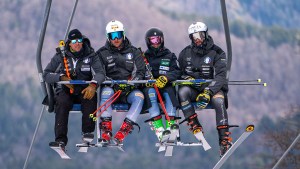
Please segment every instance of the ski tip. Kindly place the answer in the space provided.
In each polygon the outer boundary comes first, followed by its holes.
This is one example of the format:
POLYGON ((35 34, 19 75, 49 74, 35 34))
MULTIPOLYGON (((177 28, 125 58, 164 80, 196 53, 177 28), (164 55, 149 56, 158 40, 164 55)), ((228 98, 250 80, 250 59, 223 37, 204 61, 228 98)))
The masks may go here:
POLYGON ((254 131, 254 125, 248 125, 246 128, 246 132, 250 132, 254 131))

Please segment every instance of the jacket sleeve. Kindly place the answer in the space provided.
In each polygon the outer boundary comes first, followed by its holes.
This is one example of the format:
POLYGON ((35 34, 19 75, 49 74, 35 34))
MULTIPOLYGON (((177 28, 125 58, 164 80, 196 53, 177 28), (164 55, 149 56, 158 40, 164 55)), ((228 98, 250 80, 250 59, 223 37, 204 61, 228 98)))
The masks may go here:
POLYGON ((222 87, 226 84, 226 74, 227 70, 226 65, 226 55, 224 51, 223 51, 219 53, 215 56, 214 65, 215 72, 214 81, 216 82, 209 86, 209 88, 212 92, 213 95, 220 91, 222 87))
POLYGON ((186 72, 185 71, 186 64, 184 60, 185 54, 184 56, 185 50, 182 50, 179 55, 178 60, 179 68, 181 72, 181 80, 182 78, 182 77, 187 76, 186 72))
POLYGON ((181 75, 181 72, 178 66, 177 59, 177 58, 173 52, 172 54, 170 64, 170 71, 168 71, 168 74, 167 72, 166 76, 169 82, 171 82, 179 79, 181 75))
POLYGON ((59 81, 60 79, 60 75, 61 77, 62 72, 56 72, 59 66, 62 65, 62 61, 59 54, 56 54, 51 60, 48 64, 44 70, 43 77, 45 81, 45 82, 50 83, 55 83, 59 81))
POLYGON ((140 50, 136 49, 135 53, 135 57, 136 56, 134 65, 136 70, 135 73, 134 77, 132 78, 136 78, 142 80, 140 79, 144 79, 146 70, 145 65, 145 64, 142 54, 140 50))
POLYGON ((91 65, 93 74, 93 78, 92 81, 96 82, 99 86, 105 79, 105 75, 102 62, 101 61, 98 55, 95 53, 92 57, 92 61, 91 65))

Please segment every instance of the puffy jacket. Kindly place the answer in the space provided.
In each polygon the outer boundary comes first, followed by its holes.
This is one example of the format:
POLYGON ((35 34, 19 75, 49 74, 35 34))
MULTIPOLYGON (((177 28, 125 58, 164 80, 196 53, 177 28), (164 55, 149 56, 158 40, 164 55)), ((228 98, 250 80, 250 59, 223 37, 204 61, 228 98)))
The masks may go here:
POLYGON ((226 57, 225 53, 221 48, 214 44, 213 40, 211 36, 209 36, 205 43, 202 47, 198 47, 193 44, 186 47, 180 52, 178 60, 180 68, 183 73, 183 76, 190 76, 196 79, 212 79, 216 82, 210 85, 209 88, 212 92, 214 94, 221 90, 227 93, 228 89, 228 85, 226 79, 227 68, 226 67, 226 57))
MULTIPOLYGON (((99 58, 92 47, 90 47, 90 43, 88 39, 84 37, 83 44, 83 48, 78 54, 74 55, 70 50, 69 45, 69 41, 66 42, 65 52, 66 56, 68 69, 72 80, 79 80, 92 81, 95 83, 101 84, 105 79, 103 68, 101 62, 99 58)), ((48 83, 55 83, 59 81, 62 74, 66 75, 66 69, 64 64, 64 60, 61 52, 57 52, 46 67, 43 74, 44 80, 48 83)), ((82 90, 88 85, 75 85, 74 94, 78 94, 82 90)), ((64 90, 69 91, 66 87, 63 87, 64 90)))
POLYGON ((115 80, 143 79, 145 74, 145 64, 142 56, 141 55, 141 51, 135 47, 131 45, 130 41, 126 38, 123 42, 122 45, 123 45, 121 49, 120 50, 112 46, 108 40, 105 45, 98 50, 97 53, 104 66, 105 72, 107 77, 108 77, 115 80))
POLYGON ((175 54, 173 53, 168 49, 164 47, 157 52, 151 52, 153 51, 148 49, 145 53, 144 53, 150 65, 152 70, 151 71, 155 79, 162 75, 166 76, 169 82, 174 81, 180 78, 181 74, 181 72, 178 66, 177 62, 177 58, 175 54))

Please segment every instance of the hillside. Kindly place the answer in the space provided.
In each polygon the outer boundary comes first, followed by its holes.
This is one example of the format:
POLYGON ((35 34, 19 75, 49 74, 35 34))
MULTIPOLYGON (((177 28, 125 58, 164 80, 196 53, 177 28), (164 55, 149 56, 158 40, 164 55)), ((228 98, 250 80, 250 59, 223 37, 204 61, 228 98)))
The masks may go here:
MULTIPOLYGON (((265 3, 269 4, 272 2, 266 0, 262 3, 256 0, 249 4, 236 0, 228 5, 229 20, 231 24, 239 22, 239 26, 254 27, 262 31, 263 35, 259 37, 255 32, 251 32, 254 36, 239 36, 240 28, 231 27, 233 54, 232 70, 230 76, 230 80, 246 80, 260 78, 268 83, 268 87, 248 86, 230 86, 229 101, 230 106, 228 110, 231 123, 244 126, 248 123, 260 124, 261 117, 266 116, 273 120, 284 115, 283 112, 292 105, 297 105, 300 98, 297 94, 300 86, 300 81, 298 77, 299 67, 300 41, 286 41, 274 46, 266 38, 265 34, 272 36, 271 26, 279 26, 277 31, 285 35, 293 29, 299 28, 299 1, 291 1, 282 5, 284 1, 276 0, 271 9, 267 8, 265 3), (266 13, 273 8, 283 11, 289 8, 291 13, 278 12, 282 15, 275 15, 271 23, 266 23, 263 18, 271 18, 266 13)), ((10 1, 6 0, 0 2, 1 16, 0 25, 1 43, 0 47, 1 71, 0 93, 1 97, 0 122, 1 130, 0 137, 1 147, 0 163, 3 168, 20 168, 23 164, 40 111, 42 98, 35 63, 36 50, 45 7, 46 1, 32 0, 28 3, 21 0, 10 1)), ((214 39, 215 43, 226 49, 224 36, 220 20, 219 1, 206 1, 205 5, 199 5, 196 0, 160 1, 119 0, 109 1, 90 0, 88 1, 80 1, 73 22, 72 28, 78 28, 91 39, 93 47, 97 49, 105 43, 105 24, 113 19, 118 19, 124 23, 127 35, 134 45, 145 49, 144 34, 151 27, 160 27, 164 32, 166 41, 165 45, 177 55, 190 42, 187 35, 187 28, 194 20, 203 20, 207 21, 210 33, 214 39)), ((162 158, 162 154, 158 154, 153 146, 155 139, 148 126, 142 122, 149 116, 143 114, 139 120, 142 128, 140 135, 135 131, 130 137, 127 143, 127 153, 120 155, 117 151, 99 150, 92 150, 88 155, 78 155, 73 147, 68 148, 70 152, 78 162, 61 162, 46 145, 53 139, 53 125, 54 115, 46 113, 42 119, 40 128, 30 161, 30 168, 43 168, 52 163, 58 164, 52 168, 75 168, 92 167, 100 164, 105 168, 112 168, 122 165, 123 169, 130 168, 183 168, 187 166, 197 168, 192 163, 201 159, 201 165, 205 168, 211 168, 217 160, 217 148, 207 153, 198 149, 178 149, 174 158, 170 159, 162 158)), ((42 54, 43 66, 50 60, 54 53, 58 40, 63 38, 73 4, 69 1, 53 1, 42 54)), ((212 146, 217 147, 214 121, 214 113, 210 111, 199 113, 207 134, 208 140, 212 142, 212 146)), ((70 122, 71 146, 80 140, 80 119, 76 115, 70 122)), ((253 150, 253 154, 262 147, 244 147, 233 158, 244 157, 249 155, 247 151, 253 150)), ((244 164, 252 163, 250 158, 242 158, 238 164, 233 161, 228 163, 227 168, 240 168, 244 164)), ((185 138, 191 139, 187 134, 185 126, 181 125, 185 138)), ((236 139, 240 131, 235 129, 233 134, 236 139)), ((262 162, 258 168, 262 168, 266 164, 262 162)), ((251 144, 248 140, 245 144, 251 144)), ((199 4, 205 3, 200 0, 199 4)), ((254 135, 254 140, 258 136, 254 135)))

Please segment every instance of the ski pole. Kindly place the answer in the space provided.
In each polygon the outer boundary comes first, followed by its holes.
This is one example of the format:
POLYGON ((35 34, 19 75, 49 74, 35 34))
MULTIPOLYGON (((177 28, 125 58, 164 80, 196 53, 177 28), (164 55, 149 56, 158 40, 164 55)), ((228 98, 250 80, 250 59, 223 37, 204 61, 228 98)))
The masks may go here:
MULTIPOLYGON (((71 79, 70 73, 69 70, 66 56, 65 51, 65 44, 64 40, 60 40, 59 43, 59 50, 61 51, 63 58, 64 66, 66 70, 67 77, 71 79)), ((70 93, 72 94, 73 93, 73 89, 70 89, 70 93)))
POLYGON ((115 100, 119 98, 119 97, 122 92, 123 91, 119 90, 117 95, 116 96, 112 101, 107 104, 109 105, 104 104, 102 105, 107 105, 103 108, 104 109, 100 111, 95 118, 92 119, 95 121, 96 121, 98 117, 100 117, 103 112, 107 110, 107 109, 111 104, 115 102, 115 100))
POLYGON ((263 81, 260 79, 257 79, 253 80, 237 80, 227 81, 230 82, 256 82, 260 83, 263 81))
MULTIPOLYGON (((98 118, 93 116, 98 112, 96 111, 98 111, 103 107, 110 101, 113 100, 112 102, 116 100, 116 98, 118 98, 120 96, 121 92, 121 90, 119 90, 115 93, 113 94, 115 95, 113 95, 109 98, 98 108, 91 114, 90 113, 90 118, 93 118, 94 122, 96 118, 97 119, 98 118)), ((113 103, 109 104, 110 105, 105 107, 106 108, 105 111, 108 107, 113 103)))
POLYGON ((228 85, 253 85, 262 86, 266 87, 267 85, 267 83, 228 83, 228 85))
MULTIPOLYGON (((162 98, 158 88, 155 83, 154 85, 153 83, 153 86, 157 94, 157 96, 161 105, 163 111, 165 115, 166 119, 170 125, 170 117, 168 115, 167 111, 165 107, 165 105, 162 98)), ((144 52, 142 52, 142 55, 144 59, 145 65, 146 63, 146 68, 149 74, 151 79, 154 79, 153 75, 151 71, 150 65, 147 59, 144 54, 144 52)), ((141 48, 140 50, 142 51, 141 48)))

